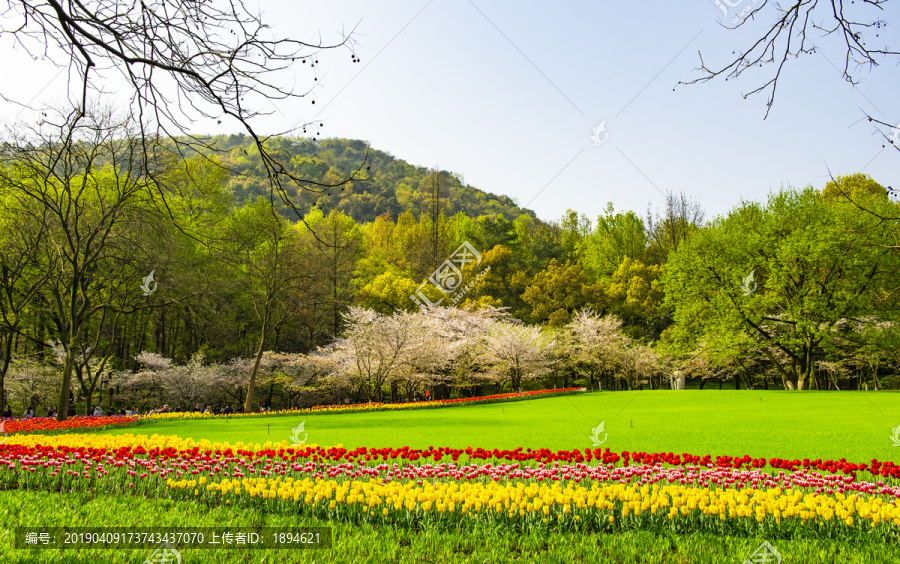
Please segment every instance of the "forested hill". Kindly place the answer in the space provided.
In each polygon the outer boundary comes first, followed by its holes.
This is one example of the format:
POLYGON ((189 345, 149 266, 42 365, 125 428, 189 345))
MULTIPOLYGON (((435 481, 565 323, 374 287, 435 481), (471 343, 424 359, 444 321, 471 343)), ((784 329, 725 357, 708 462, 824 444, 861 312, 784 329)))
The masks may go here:
MULTIPOLYGON (((306 208, 314 204, 327 212, 334 209, 344 212, 360 223, 370 222, 387 211, 395 218, 409 209, 418 218, 419 213, 429 208, 433 180, 431 168, 414 166, 383 151, 370 149, 364 171, 366 180, 352 182, 327 194, 317 194, 291 187, 289 193, 299 207, 306 208)), ((328 138, 318 141, 277 136, 266 143, 280 160, 302 178, 316 182, 334 184, 347 177, 362 164, 366 153, 366 142, 359 140, 328 138)), ((443 171, 438 176, 442 194, 444 212, 447 217, 461 212, 470 217, 501 214, 510 221, 524 214, 535 216, 534 212, 520 208, 509 197, 492 194, 462 183, 457 175, 443 171)), ((216 147, 225 152, 221 159, 227 167, 240 173, 232 176, 230 187, 237 201, 269 194, 269 185, 256 148, 249 137, 242 135, 223 135, 214 138, 216 147)))

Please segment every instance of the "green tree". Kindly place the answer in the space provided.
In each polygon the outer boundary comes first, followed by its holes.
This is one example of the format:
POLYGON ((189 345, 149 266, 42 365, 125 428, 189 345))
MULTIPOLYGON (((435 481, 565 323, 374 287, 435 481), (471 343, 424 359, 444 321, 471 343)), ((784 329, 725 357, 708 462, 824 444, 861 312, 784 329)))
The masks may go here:
POLYGON ((56 268, 55 264, 41 263, 40 257, 50 225, 47 209, 25 193, 13 189, 5 180, 9 175, 0 171, 0 355, 0 412, 4 408, 8 399, 5 394, 5 379, 13 359, 13 354, 24 317, 29 314, 29 307, 47 282, 47 278, 56 268))
POLYGON ((57 418, 66 420, 73 373, 89 401, 99 377, 111 357, 109 333, 115 333, 121 315, 133 310, 135 295, 131 280, 139 280, 124 258, 128 249, 140 245, 139 234, 127 226, 150 209, 149 198, 153 183, 148 171, 161 163, 145 160, 155 146, 153 141, 132 137, 134 123, 117 121, 111 114, 98 112, 84 116, 77 114, 64 117, 58 125, 45 124, 50 130, 30 132, 41 142, 35 143, 33 137, 16 139, 4 154, 0 180, 6 189, 44 209, 48 225, 40 260, 48 279, 36 301, 50 314, 64 357, 57 418), (92 369, 92 361, 97 355, 103 359, 97 369, 92 369))
POLYGON ((255 202, 246 204, 232 213, 225 231, 229 250, 222 255, 225 260, 234 264, 240 276, 241 284, 252 303, 252 309, 260 324, 259 337, 253 365, 249 375, 244 409, 248 412, 252 411, 255 387, 261 360, 271 333, 290 319, 296 311, 293 301, 302 284, 310 276, 299 267, 304 250, 298 232, 284 218, 277 214, 272 204, 261 197, 255 202))
POLYGON ((302 229, 305 246, 310 249, 308 264, 311 276, 317 281, 317 301, 328 311, 329 327, 332 335, 337 335, 340 331, 342 314, 353 300, 354 290, 350 285, 358 262, 365 250, 365 239, 362 231, 353 219, 341 212, 332 210, 326 217, 316 209, 307 215, 304 222, 308 229, 302 229))
MULTIPOLYGON (((765 207, 747 201, 699 231, 670 255, 663 277, 667 304, 673 309, 675 322, 682 327, 697 326, 699 336, 745 332, 781 375, 786 388, 807 389, 818 355, 841 321, 897 314, 896 304, 889 309, 877 303, 894 287, 898 270, 897 257, 888 247, 892 244, 892 226, 861 212, 851 203, 822 199, 815 189, 784 190, 771 194, 765 207), (865 233, 868 239, 863 245, 857 234, 865 233)), ((896 204, 876 198, 866 203, 885 214, 896 213, 896 204)))
POLYGON ((848 175, 839 176, 835 179, 828 182, 823 189, 821 193, 823 197, 832 199, 841 198, 847 198, 855 200, 867 196, 874 196, 884 198, 888 198, 888 190, 868 175, 861 173, 856 173, 848 175))
POLYGON ((627 326, 632 328, 633 337, 646 336, 656 340, 660 329, 660 309, 663 299, 663 291, 660 279, 661 267, 654 265, 647 265, 638 260, 626 256, 616 270, 608 280, 599 283, 608 300, 607 304, 610 310, 624 320, 627 326))
POLYGON ((585 307, 597 307, 599 302, 603 302, 603 295, 598 284, 591 285, 586 274, 580 264, 561 264, 553 259, 546 269, 538 273, 522 295, 522 299, 530 306, 529 321, 557 326, 567 325, 575 312, 585 307))
POLYGON ((565 254, 565 260, 573 262, 582 260, 585 249, 585 242, 591 233, 591 223, 587 216, 583 214, 579 215, 575 210, 568 209, 559 222, 560 244, 565 254))
MULTIPOLYGON (((396 311, 413 311, 419 308, 410 296, 417 291, 419 283, 408 277, 390 272, 384 272, 359 290, 355 301, 361 307, 374 310, 383 314, 390 314, 396 311)), ((440 299, 439 293, 436 289, 432 290, 430 284, 426 284, 423 290, 427 292, 426 296, 432 301, 440 299)))
POLYGON ((632 211, 616 213, 611 201, 605 210, 605 214, 598 216, 596 229, 585 238, 585 270, 591 274, 594 279, 611 276, 627 257, 640 260, 643 256, 648 243, 643 222, 637 214, 632 211))

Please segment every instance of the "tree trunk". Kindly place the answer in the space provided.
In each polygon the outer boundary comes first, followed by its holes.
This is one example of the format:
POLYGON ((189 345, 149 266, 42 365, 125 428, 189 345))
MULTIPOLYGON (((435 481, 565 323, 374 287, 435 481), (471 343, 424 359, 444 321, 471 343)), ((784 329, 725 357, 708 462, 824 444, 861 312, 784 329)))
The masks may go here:
POLYGON ((245 412, 252 412, 252 407, 255 383, 264 349, 264 345, 267 335, 269 316, 269 308, 267 304, 264 316, 259 343, 253 367, 250 376, 248 384, 247 396, 245 402, 245 412))
POLYGON ((66 356, 66 360, 60 392, 57 414, 56 419, 61 422, 67 420, 69 403, 71 382, 74 365, 74 359, 70 351, 66 356))
POLYGON ((12 353, 10 346, 10 342, 12 335, 12 331, 10 331, 3 336, 4 345, 4 350, 2 370, 0 370, 0 413, 4 410, 6 404, 5 387, 5 377, 8 372, 9 367, 11 363, 12 353))

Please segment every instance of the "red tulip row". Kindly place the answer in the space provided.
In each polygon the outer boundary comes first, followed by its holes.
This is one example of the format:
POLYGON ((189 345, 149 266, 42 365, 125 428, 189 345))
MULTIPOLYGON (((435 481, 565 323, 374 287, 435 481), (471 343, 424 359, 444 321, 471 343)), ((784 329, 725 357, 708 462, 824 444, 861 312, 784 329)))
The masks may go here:
POLYGON ((0 419, 0 433, 23 433, 64 431, 105 427, 130 425, 138 420, 134 417, 116 416, 75 416, 61 422, 49 417, 38 417, 23 419, 0 419))
MULTIPOLYGON (((247 451, 160 448, 149 449, 124 447, 117 449, 8 445, 0 445, 0 488, 40 488, 63 485, 68 489, 79 487, 72 480, 87 480, 110 491, 125 487, 148 493, 159 489, 168 477, 205 477, 214 481, 229 478, 288 476, 298 479, 306 478, 345 479, 383 482, 415 480, 417 484, 439 480, 494 482, 517 480, 532 482, 574 481, 647 485, 674 484, 717 489, 803 488, 818 494, 853 494, 886 496, 891 499, 900 499, 900 485, 855 480, 849 476, 824 475, 807 469, 773 473, 723 465, 684 463, 679 467, 666 468, 662 462, 625 464, 619 468, 614 464, 559 463, 515 464, 397 463, 371 463, 372 458, 395 457, 411 461, 427 452, 439 454, 451 448, 415 452, 410 449, 339 449, 311 448, 247 451)), ((516 451, 499 451, 501 459, 504 454, 529 455, 516 451)), ((471 457, 490 452, 471 449, 471 457)), ((629 459, 641 459, 643 453, 630 453, 629 459)), ((615 453, 601 453, 611 459, 615 453)))
POLYGON ((566 392, 585 391, 585 388, 579 387, 574 388, 552 389, 531 391, 515 393, 498 394, 494 395, 444 400, 438 400, 438 403, 444 404, 463 403, 474 403, 517 398, 524 398, 548 394, 556 394, 566 392))
POLYGON ((457 463, 463 455, 469 462, 481 460, 494 462, 509 461, 534 465, 559 463, 572 464, 598 463, 612 467, 651 466, 745 469, 762 469, 769 467, 789 472, 805 472, 814 471, 848 475, 855 479, 858 472, 875 476, 900 480, 900 467, 892 462, 873 459, 870 463, 855 464, 843 460, 796 460, 719 456, 714 459, 709 455, 701 456, 688 454, 629 452, 614 453, 607 449, 562 450, 555 452, 548 449, 521 449, 508 450, 475 448, 457 449, 447 447, 416 449, 406 446, 398 448, 371 448, 361 447, 351 450, 338 447, 305 447, 251 450, 242 449, 208 450, 201 452, 199 448, 184 450, 135 447, 124 447, 114 450, 98 448, 38 446, 34 447, 6 444, 0 446, 0 454, 18 457, 38 455, 52 457, 74 455, 83 459, 100 459, 110 455, 120 460, 145 456, 149 459, 194 459, 213 461, 222 457, 238 459, 278 459, 285 461, 310 460, 314 462, 352 462, 364 464, 380 461, 395 460, 424 463, 429 461, 440 462, 446 457, 457 463))

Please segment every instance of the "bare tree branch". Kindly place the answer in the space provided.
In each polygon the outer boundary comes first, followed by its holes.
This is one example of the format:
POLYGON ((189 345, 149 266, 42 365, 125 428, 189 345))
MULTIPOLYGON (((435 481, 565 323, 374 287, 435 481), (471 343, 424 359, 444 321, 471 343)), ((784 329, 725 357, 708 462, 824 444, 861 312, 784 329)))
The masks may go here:
POLYGON ((101 95, 109 73, 121 75, 130 90, 132 111, 141 127, 141 136, 149 138, 169 137, 174 140, 173 149, 181 158, 196 151, 205 154, 216 150, 210 140, 190 131, 197 119, 235 119, 256 143, 270 183, 270 200, 274 205, 275 195, 302 220, 303 211, 294 205, 283 185, 292 183, 302 189, 317 192, 344 185, 359 177, 365 162, 349 176, 334 184, 325 184, 297 177, 265 147, 266 137, 258 133, 250 121, 267 113, 257 108, 264 102, 304 97, 312 91, 296 92, 293 86, 280 85, 272 78, 298 63, 316 72, 321 51, 343 47, 354 50, 352 32, 331 43, 320 41, 314 43, 273 36, 268 25, 241 0, 140 0, 135 3, 122 3, 115 0, 7 0, 6 10, 0 10, 0 32, 14 35, 16 45, 24 48, 33 58, 44 58, 69 71, 69 95, 77 117, 85 114, 94 94, 101 95))
POLYGON ((860 67, 876 68, 885 57, 900 55, 900 51, 894 50, 887 45, 873 46, 873 42, 887 26, 887 22, 879 17, 888 0, 861 0, 850 2, 851 8, 846 7, 844 0, 794 0, 785 5, 767 0, 763 0, 736 15, 730 22, 721 24, 728 29, 744 28, 770 12, 763 9, 769 5, 776 15, 746 48, 733 52, 737 55, 724 66, 709 66, 700 54, 700 77, 678 84, 696 84, 722 77, 726 80, 738 78, 750 69, 774 65, 774 72, 757 87, 744 94, 744 98, 765 91, 768 97, 765 118, 769 115, 774 102, 779 82, 788 60, 806 54, 815 54, 818 47, 809 36, 816 31, 823 37, 837 36, 842 44, 843 56, 842 77, 853 85, 858 84, 857 71, 860 67))

